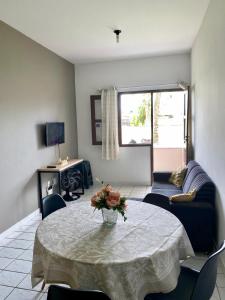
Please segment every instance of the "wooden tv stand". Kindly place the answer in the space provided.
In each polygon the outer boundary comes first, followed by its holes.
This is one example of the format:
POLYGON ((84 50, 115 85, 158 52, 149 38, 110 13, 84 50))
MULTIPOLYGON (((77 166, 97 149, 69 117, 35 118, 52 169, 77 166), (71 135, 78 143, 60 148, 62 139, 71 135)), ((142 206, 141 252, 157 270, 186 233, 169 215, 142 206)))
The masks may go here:
POLYGON ((44 173, 53 173, 57 174, 58 187, 58 191, 61 196, 61 174, 68 169, 77 165, 81 165, 82 175, 82 192, 79 194, 84 194, 84 174, 83 159, 70 159, 72 160, 68 160, 68 162, 64 164, 50 164, 41 168, 37 169, 38 181, 38 186, 39 200, 40 210, 42 214, 42 197, 43 199, 42 190, 42 180, 41 175, 44 173))

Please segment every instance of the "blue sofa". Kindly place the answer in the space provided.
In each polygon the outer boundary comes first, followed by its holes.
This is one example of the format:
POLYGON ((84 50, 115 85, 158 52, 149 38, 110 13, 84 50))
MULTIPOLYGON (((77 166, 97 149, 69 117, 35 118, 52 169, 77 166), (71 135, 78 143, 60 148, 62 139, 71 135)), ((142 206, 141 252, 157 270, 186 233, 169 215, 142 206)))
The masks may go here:
POLYGON ((215 197, 215 185, 206 173, 195 160, 188 162, 186 175, 182 187, 178 188, 174 185, 168 182, 171 172, 153 172, 153 181, 152 192, 145 197, 143 201, 164 208, 172 213, 181 221, 184 226, 195 251, 212 252, 215 240, 215 203, 214 205, 215 197), (170 196, 182 193, 186 193, 196 188, 196 196, 192 202, 173 202, 169 200, 170 196))

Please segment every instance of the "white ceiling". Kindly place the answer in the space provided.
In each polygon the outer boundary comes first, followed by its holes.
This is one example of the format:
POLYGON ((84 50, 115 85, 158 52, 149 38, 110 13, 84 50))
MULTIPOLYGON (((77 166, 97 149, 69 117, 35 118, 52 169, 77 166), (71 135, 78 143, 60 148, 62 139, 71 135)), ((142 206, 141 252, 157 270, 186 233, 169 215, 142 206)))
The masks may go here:
POLYGON ((190 50, 200 26, 210 0, 0 0, 0 19, 32 39, 73 63, 93 62, 127 58, 140 57, 185 52, 190 50), (112 30, 117 28, 121 29, 120 43, 116 43, 115 35, 112 30))

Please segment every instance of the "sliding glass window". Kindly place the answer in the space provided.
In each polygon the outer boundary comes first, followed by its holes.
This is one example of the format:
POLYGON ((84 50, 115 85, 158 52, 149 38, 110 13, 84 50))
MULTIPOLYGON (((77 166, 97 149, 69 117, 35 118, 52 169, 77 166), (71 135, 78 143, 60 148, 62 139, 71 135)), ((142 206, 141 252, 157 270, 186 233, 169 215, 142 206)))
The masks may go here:
POLYGON ((142 146, 151 145, 152 140, 151 135, 152 135, 151 124, 151 101, 151 93, 147 92, 136 92, 132 93, 119 93, 119 106, 118 104, 119 111, 119 138, 120 146, 142 146))

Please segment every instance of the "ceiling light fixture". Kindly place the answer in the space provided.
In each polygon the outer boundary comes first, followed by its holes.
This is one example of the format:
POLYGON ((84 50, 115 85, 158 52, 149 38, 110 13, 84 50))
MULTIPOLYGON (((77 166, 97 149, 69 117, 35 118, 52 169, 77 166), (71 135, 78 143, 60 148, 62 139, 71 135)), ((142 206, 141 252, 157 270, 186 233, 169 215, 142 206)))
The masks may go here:
POLYGON ((117 29, 113 31, 116 35, 116 42, 119 43, 119 35, 122 31, 118 29, 117 29))

